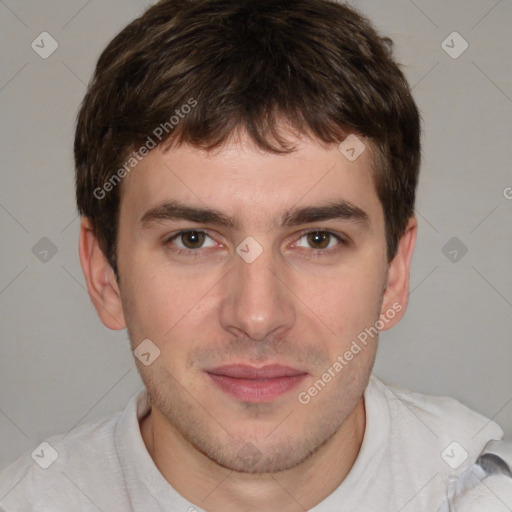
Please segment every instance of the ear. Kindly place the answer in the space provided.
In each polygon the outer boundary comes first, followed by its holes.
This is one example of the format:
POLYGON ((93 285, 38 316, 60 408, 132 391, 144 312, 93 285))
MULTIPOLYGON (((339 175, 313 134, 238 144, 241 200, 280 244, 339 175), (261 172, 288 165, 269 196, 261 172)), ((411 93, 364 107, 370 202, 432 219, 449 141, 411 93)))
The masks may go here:
POLYGON ((407 226, 404 233, 400 239, 396 254, 388 267, 387 283, 383 298, 380 317, 383 321, 384 326, 381 330, 386 330, 396 325, 403 316, 407 307, 409 294, 410 280, 410 266, 417 236, 417 221, 415 217, 411 217, 408 222, 407 226))
POLYGON ((115 274, 103 252, 99 246, 98 242, 89 219, 83 217, 81 220, 79 244, 79 250, 80 260, 87 286, 89 295, 103 324, 107 327, 114 330, 120 330, 125 328, 126 324, 122 307, 120 292, 115 274))

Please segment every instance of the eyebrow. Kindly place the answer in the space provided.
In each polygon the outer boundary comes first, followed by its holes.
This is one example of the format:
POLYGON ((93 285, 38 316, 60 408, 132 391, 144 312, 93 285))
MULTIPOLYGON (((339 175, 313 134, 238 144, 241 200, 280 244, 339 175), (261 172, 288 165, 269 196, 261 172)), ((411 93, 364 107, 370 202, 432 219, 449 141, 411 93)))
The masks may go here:
MULTIPOLYGON (((165 201, 145 212, 139 222, 145 227, 152 223, 161 221, 184 220, 197 223, 216 225, 236 231, 241 230, 241 223, 239 217, 231 217, 216 209, 190 205, 175 201, 165 201)), ((285 212, 280 219, 280 226, 288 227, 328 220, 345 220, 362 225, 367 228, 370 226, 370 216, 362 209, 346 200, 340 200, 321 205, 315 205, 298 208, 293 208, 285 212)))

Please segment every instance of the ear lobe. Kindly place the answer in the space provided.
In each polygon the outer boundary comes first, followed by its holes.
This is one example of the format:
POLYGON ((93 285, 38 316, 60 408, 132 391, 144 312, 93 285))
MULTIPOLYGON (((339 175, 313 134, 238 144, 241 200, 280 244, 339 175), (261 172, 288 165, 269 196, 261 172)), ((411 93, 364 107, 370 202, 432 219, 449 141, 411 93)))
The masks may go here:
POLYGON ((407 307, 409 294, 410 280, 410 266, 417 236, 417 221, 415 217, 411 217, 408 223, 404 233, 400 239, 396 254, 391 262, 389 263, 387 281, 381 309, 381 317, 385 326, 380 330, 386 330, 396 325, 403 316, 407 307))
POLYGON ((125 328, 126 324, 122 307, 120 292, 114 272, 98 243, 90 222, 88 218, 82 218, 80 227, 79 250, 80 261, 86 282, 89 295, 102 322, 107 327, 114 330, 120 330, 125 328))

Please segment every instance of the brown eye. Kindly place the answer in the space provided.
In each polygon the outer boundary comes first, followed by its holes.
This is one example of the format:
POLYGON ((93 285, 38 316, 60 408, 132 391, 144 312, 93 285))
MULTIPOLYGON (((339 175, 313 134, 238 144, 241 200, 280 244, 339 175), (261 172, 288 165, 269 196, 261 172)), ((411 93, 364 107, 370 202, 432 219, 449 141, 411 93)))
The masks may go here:
POLYGON ((330 240, 332 236, 330 233, 319 231, 315 231, 307 234, 307 239, 309 244, 313 247, 320 249, 325 249, 329 244, 330 240))
POLYGON ((181 256, 198 256, 203 255, 207 249, 212 249, 217 245, 215 241, 206 231, 191 229, 181 231, 173 235, 165 241, 165 245, 173 252, 181 256))
POLYGON ((317 256, 331 254, 338 250, 342 249, 342 247, 348 245, 348 241, 342 236, 327 230, 314 229, 309 231, 303 232, 299 240, 293 245, 296 247, 300 247, 304 249, 309 249, 311 254, 317 256))
POLYGON ((203 244, 205 239, 205 233, 198 231, 190 231, 186 232, 183 232, 180 236, 182 242, 185 247, 189 249, 196 249, 200 248, 203 244))

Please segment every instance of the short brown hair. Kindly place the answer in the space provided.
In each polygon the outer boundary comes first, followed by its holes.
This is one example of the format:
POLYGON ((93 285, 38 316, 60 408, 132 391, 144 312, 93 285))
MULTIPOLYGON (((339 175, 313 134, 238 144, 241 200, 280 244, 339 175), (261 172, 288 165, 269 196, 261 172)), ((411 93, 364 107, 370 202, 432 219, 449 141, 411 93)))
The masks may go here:
POLYGON ((368 138, 375 154, 374 184, 385 215, 388 260, 392 260, 409 218, 413 215, 420 160, 420 117, 406 80, 391 54, 391 41, 379 35, 367 20, 352 8, 332 0, 162 0, 120 32, 102 53, 78 115, 74 149, 76 168, 76 194, 79 213, 90 219, 101 248, 116 272, 116 241, 121 190, 112 179, 121 177, 121 166, 135 149, 146 142, 158 126, 167 127, 157 143, 185 143, 206 149, 219 147, 238 131, 245 131, 260 149, 285 154, 294 150, 282 134, 283 119, 298 134, 305 134, 325 143, 339 143, 351 132, 368 138), (174 125, 169 119, 192 100, 195 106, 174 125))

